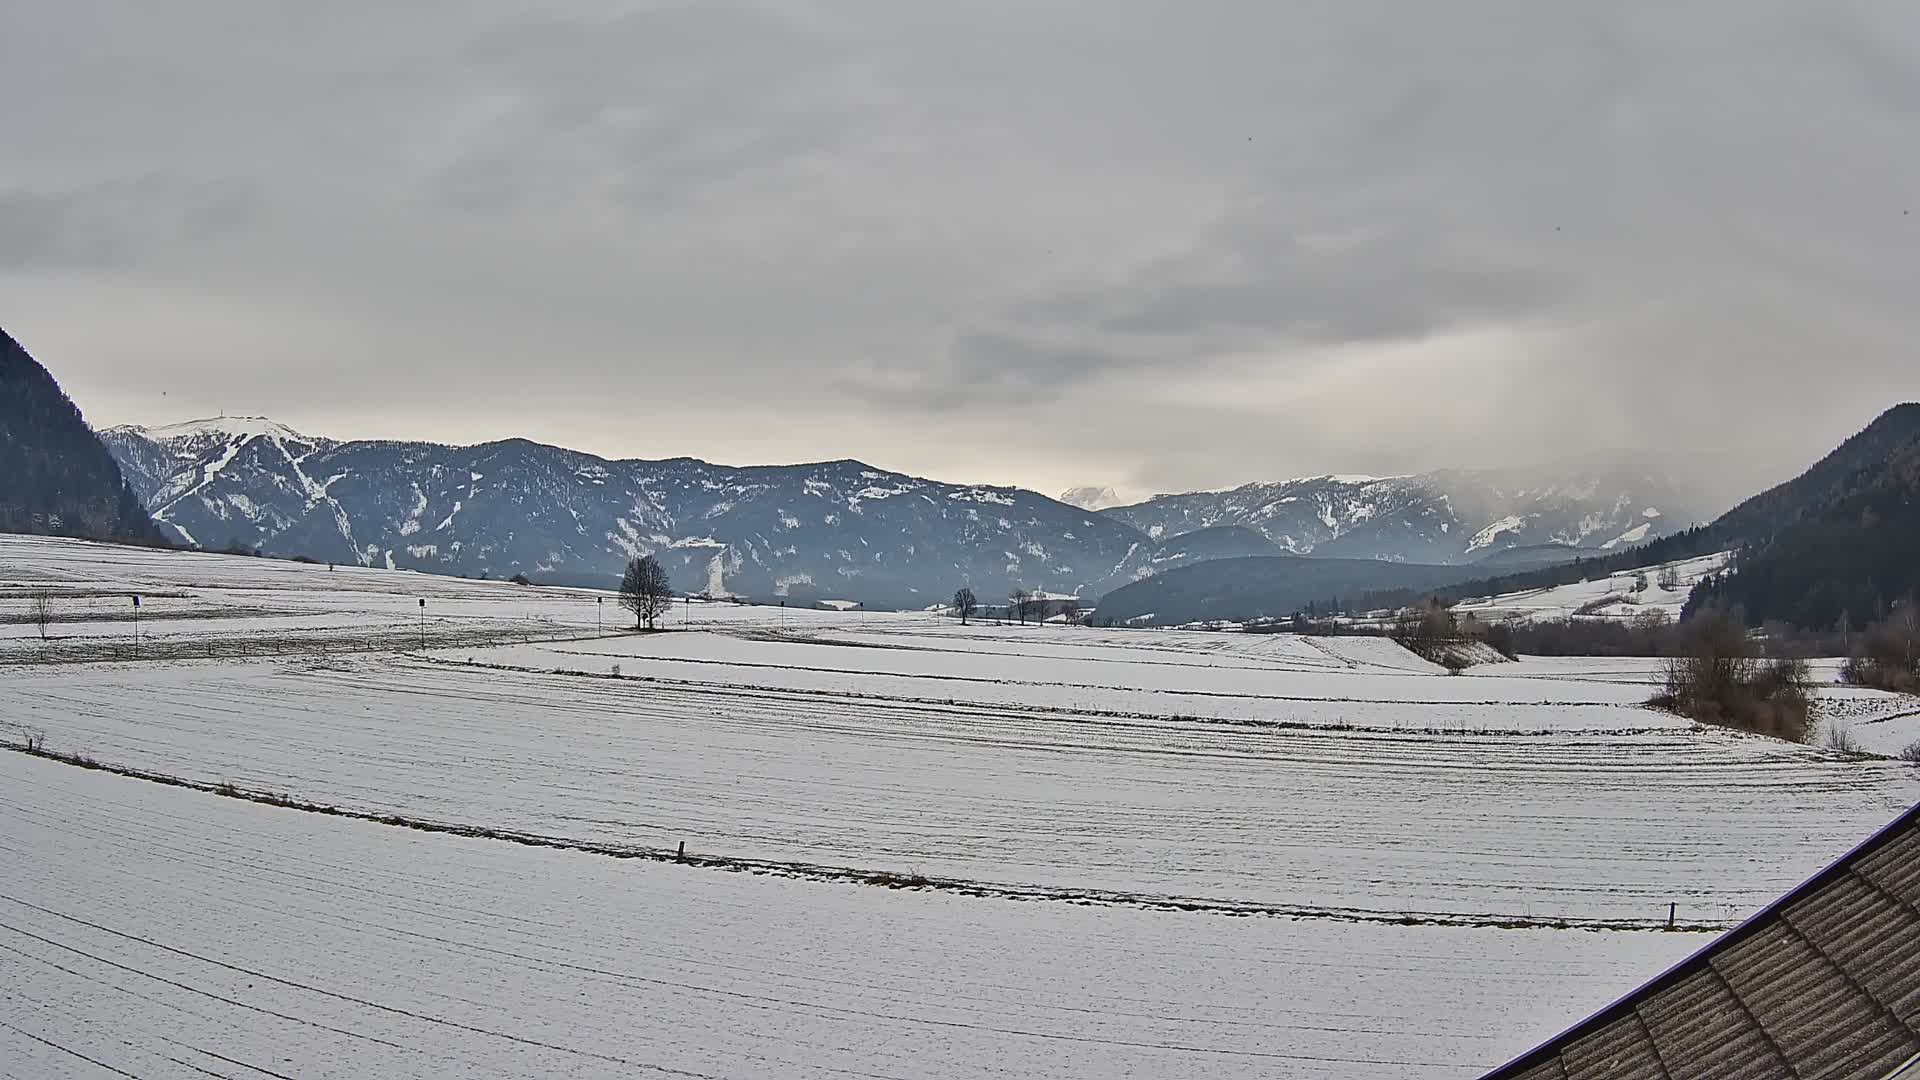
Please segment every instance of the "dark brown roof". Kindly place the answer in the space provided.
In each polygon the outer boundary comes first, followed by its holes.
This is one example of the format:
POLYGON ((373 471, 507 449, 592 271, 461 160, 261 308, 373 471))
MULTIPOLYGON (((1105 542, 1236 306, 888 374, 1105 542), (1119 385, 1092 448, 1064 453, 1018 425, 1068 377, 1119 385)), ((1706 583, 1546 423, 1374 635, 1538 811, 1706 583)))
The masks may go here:
POLYGON ((1920 1056, 1920 807, 1914 808, 1824 871, 1660 977, 1541 1047, 1487 1075, 1486 1080, 1887 1080, 1920 1056))

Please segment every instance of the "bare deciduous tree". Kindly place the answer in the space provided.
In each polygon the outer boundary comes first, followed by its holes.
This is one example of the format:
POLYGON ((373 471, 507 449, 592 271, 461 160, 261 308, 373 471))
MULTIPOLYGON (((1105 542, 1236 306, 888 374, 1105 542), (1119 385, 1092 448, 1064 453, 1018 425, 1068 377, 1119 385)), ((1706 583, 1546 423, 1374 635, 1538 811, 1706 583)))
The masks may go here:
POLYGON ((978 599, 970 588, 964 587, 954 593, 952 604, 954 610, 962 620, 963 625, 967 624, 969 620, 978 610, 978 599))
POLYGON ((1030 604, 1030 595, 1026 589, 1015 589, 1009 595, 1009 613, 1015 615, 1023 626, 1025 624, 1030 604))
POLYGON ((43 589, 33 595, 30 607, 30 616, 38 631, 41 640, 47 640, 49 627, 53 620, 51 595, 43 589))
POLYGON ((673 596, 670 582, 664 569, 653 555, 629 559, 620 589, 620 605, 636 615, 636 629, 643 625, 649 630, 654 629, 656 619, 669 609, 673 596))

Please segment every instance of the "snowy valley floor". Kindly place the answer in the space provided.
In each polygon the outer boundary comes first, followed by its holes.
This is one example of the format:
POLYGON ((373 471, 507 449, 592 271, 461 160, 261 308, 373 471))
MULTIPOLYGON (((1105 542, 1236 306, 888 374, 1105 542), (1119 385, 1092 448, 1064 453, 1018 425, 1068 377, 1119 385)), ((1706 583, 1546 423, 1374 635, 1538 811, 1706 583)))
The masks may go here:
MULTIPOLYGON (((720 604, 675 609, 685 633, 596 636, 593 594, 0 536, 0 682, 0 739, 198 786, 180 787, 8 751, 0 760, 0 1076, 58 1076, 1327 1077, 1471 1077, 1631 989, 1823 865, 1920 797, 1920 768, 1699 729, 1641 708, 1653 669, 1635 661, 1531 661, 1452 679, 1382 641, 957 625, 929 616, 787 611, 720 604), (46 643, 22 617, 27 596, 51 588, 63 615, 46 643), (125 594, 142 592, 153 636, 132 660, 125 594), (358 817, 249 800, 279 796, 358 817), (1671 902, 1688 931, 1661 931, 1671 902)), ((1888 744, 1920 734, 1911 699, 1835 690, 1834 714, 1888 744)))

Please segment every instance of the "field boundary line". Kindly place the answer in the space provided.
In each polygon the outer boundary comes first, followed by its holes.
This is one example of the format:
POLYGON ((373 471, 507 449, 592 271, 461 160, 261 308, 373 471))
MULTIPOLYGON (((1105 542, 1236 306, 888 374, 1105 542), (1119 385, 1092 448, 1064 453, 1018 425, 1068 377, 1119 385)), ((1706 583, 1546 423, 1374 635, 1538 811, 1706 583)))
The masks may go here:
POLYGON ((300 800, 288 794, 246 790, 229 783, 204 782, 133 767, 101 762, 83 754, 66 753, 39 746, 7 744, 0 748, 63 765, 268 806, 438 834, 507 842, 526 846, 748 874, 1015 901, 1044 901, 1238 917, 1257 916, 1407 926, 1429 925, 1525 930, 1561 930, 1719 933, 1731 927, 1732 922, 1689 922, 1669 925, 1665 919, 1615 919, 1375 910, 1258 903, 1219 898, 1127 893, 1111 890, 979 881, 891 871, 681 851, 637 845, 621 845, 345 808, 300 800))

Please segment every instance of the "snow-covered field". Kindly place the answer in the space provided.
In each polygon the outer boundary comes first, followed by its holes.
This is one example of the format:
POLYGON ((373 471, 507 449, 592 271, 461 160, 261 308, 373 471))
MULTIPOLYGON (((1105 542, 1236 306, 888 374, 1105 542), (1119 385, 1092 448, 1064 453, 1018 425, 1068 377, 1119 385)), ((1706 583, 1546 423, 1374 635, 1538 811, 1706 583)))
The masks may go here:
POLYGON ((1522 620, 1561 620, 1579 617, 1623 620, 1655 613, 1677 619, 1694 584, 1726 567, 1730 555, 1721 553, 1655 566, 1642 571, 1629 570, 1573 584, 1465 600, 1456 606, 1455 612, 1462 617, 1471 614, 1484 621, 1522 620), (1665 572, 1671 572, 1670 589, 1659 583, 1665 572))
MULTIPOLYGON (((1530 660, 1453 678, 1383 640, 957 624, 931 615, 676 606, 668 634, 613 633, 624 615, 588 593, 0 536, 0 738, 200 786, 197 790, 0 752, 0 1074, 43 1076, 130 1075, 440 1076, 451 1075, 1416 1077, 1474 1075, 1629 989, 1709 938, 1661 931, 1670 902, 1694 929, 1726 926, 1784 891, 1920 797, 1920 767, 1699 729, 1640 707, 1659 671, 1648 661, 1530 660), (112 651, 132 592, 143 594, 143 659, 112 651), (364 815, 364 820, 220 796, 221 785, 364 815), (57 592, 49 642, 25 616, 31 594, 57 592)), ((1830 696, 1858 735, 1920 737, 1908 700, 1847 690, 1830 696)))
POLYGON ((262 806, 0 753, 0 852, 0 1074, 37 1080, 102 1076, 501 1077, 1120 1077, 1469 1077, 1682 956, 1700 935, 1392 926, 1013 902, 755 876, 435 835, 262 806))

